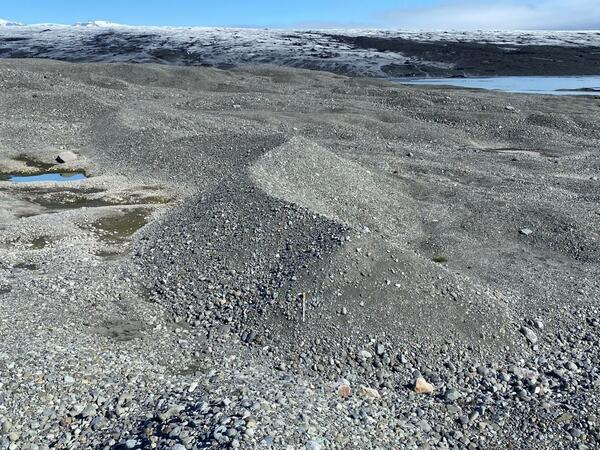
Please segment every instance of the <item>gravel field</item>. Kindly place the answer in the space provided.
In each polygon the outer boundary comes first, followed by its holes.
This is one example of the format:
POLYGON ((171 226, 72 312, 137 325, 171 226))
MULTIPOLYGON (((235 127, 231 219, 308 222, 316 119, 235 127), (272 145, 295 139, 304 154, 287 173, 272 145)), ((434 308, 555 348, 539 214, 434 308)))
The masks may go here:
POLYGON ((266 67, 225 70, 160 65, 86 64, 14 59, 0 63, 0 450, 85 449, 484 449, 600 449, 600 97, 532 96, 459 89, 416 87, 305 70, 266 67), (87 179, 62 183, 11 183, 9 176, 43 170, 86 173, 87 179), (71 150, 77 157, 63 164, 53 164, 57 155, 71 150))

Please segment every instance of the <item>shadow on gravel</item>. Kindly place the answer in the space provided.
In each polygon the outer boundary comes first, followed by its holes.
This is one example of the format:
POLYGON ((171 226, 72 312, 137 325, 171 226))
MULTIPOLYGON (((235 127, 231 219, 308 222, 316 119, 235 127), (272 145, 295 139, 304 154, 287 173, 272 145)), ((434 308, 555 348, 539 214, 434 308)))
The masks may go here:
POLYGON ((8 285, 2 285, 4 286, 0 286, 0 295, 4 295, 9 293, 12 292, 12 287, 8 285))
POLYGON ((110 338, 119 342, 127 342, 133 340, 142 336, 142 331, 144 330, 144 326, 141 322, 130 320, 116 320, 112 321, 106 321, 101 325, 94 328, 94 331, 98 334, 110 338))

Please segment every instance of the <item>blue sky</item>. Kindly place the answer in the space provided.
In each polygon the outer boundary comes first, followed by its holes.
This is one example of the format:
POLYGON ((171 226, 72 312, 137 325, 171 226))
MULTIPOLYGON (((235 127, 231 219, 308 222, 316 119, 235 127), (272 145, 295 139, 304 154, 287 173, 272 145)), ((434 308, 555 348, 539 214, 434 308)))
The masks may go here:
POLYGON ((54 22, 67 24, 90 20, 101 20, 134 25, 299 27, 370 27, 424 29, 600 29, 600 0, 304 0, 300 1, 268 0, 225 0, 217 1, 195 0, 96 0, 92 1, 72 0, 0 0, 0 18, 26 23, 54 22))
POLYGON ((101 19, 119 23, 147 25, 194 25, 227 26, 237 25, 252 26, 270 26, 321 23, 325 24, 348 23, 363 23, 370 20, 383 11, 394 9, 400 4, 420 3, 409 0, 401 3, 396 0, 304 0, 300 1, 268 0, 143 0, 138 1, 114 0, 99 0, 93 1, 71 0, 54 1, 50 0, 1 0, 0 5, 0 17, 25 23, 44 22, 71 23, 93 19, 101 19))

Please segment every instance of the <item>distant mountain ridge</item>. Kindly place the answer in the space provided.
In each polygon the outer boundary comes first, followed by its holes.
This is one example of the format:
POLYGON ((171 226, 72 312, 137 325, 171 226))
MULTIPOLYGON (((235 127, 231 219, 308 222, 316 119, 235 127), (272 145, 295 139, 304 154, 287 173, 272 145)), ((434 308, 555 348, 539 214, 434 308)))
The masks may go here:
POLYGON ((26 24, 19 22, 4 19, 0 18, 0 26, 28 26, 32 27, 41 26, 55 26, 66 27, 70 26, 79 27, 94 27, 99 28, 122 27, 126 27, 127 25, 101 20, 93 20, 82 22, 78 22, 72 25, 53 23, 26 24))
POLYGON ((12 21, 0 18, 0 26, 23 26, 24 24, 17 22, 12 21))
POLYGON ((73 26, 80 27, 97 27, 102 28, 102 27, 106 28, 115 27, 127 27, 127 25, 115 23, 113 22, 101 20, 91 20, 93 21, 79 22, 74 24, 73 26))

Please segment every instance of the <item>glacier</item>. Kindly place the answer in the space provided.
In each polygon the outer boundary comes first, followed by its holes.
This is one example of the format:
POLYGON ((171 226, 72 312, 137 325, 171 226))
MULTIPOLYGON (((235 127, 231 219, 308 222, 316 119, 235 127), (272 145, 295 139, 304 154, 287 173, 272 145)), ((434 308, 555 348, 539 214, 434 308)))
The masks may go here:
POLYGON ((22 25, 8 21, 0 21, 0 58, 48 58, 67 61, 149 63, 211 66, 221 68, 264 64, 330 71, 344 75, 384 77, 388 76, 443 75, 460 74, 461 67, 455 62, 439 55, 441 47, 449 45, 466 47, 477 45, 492 46, 509 55, 526 47, 554 47, 579 49, 600 48, 600 32, 580 31, 480 31, 472 32, 450 31, 417 31, 354 29, 298 30, 202 27, 161 27, 120 25, 104 21, 91 21, 70 25, 48 24, 22 25), (414 50, 410 53, 393 47, 375 48, 371 42, 398 43, 411 43, 422 46, 438 44, 438 56, 428 57, 429 51, 414 50))

